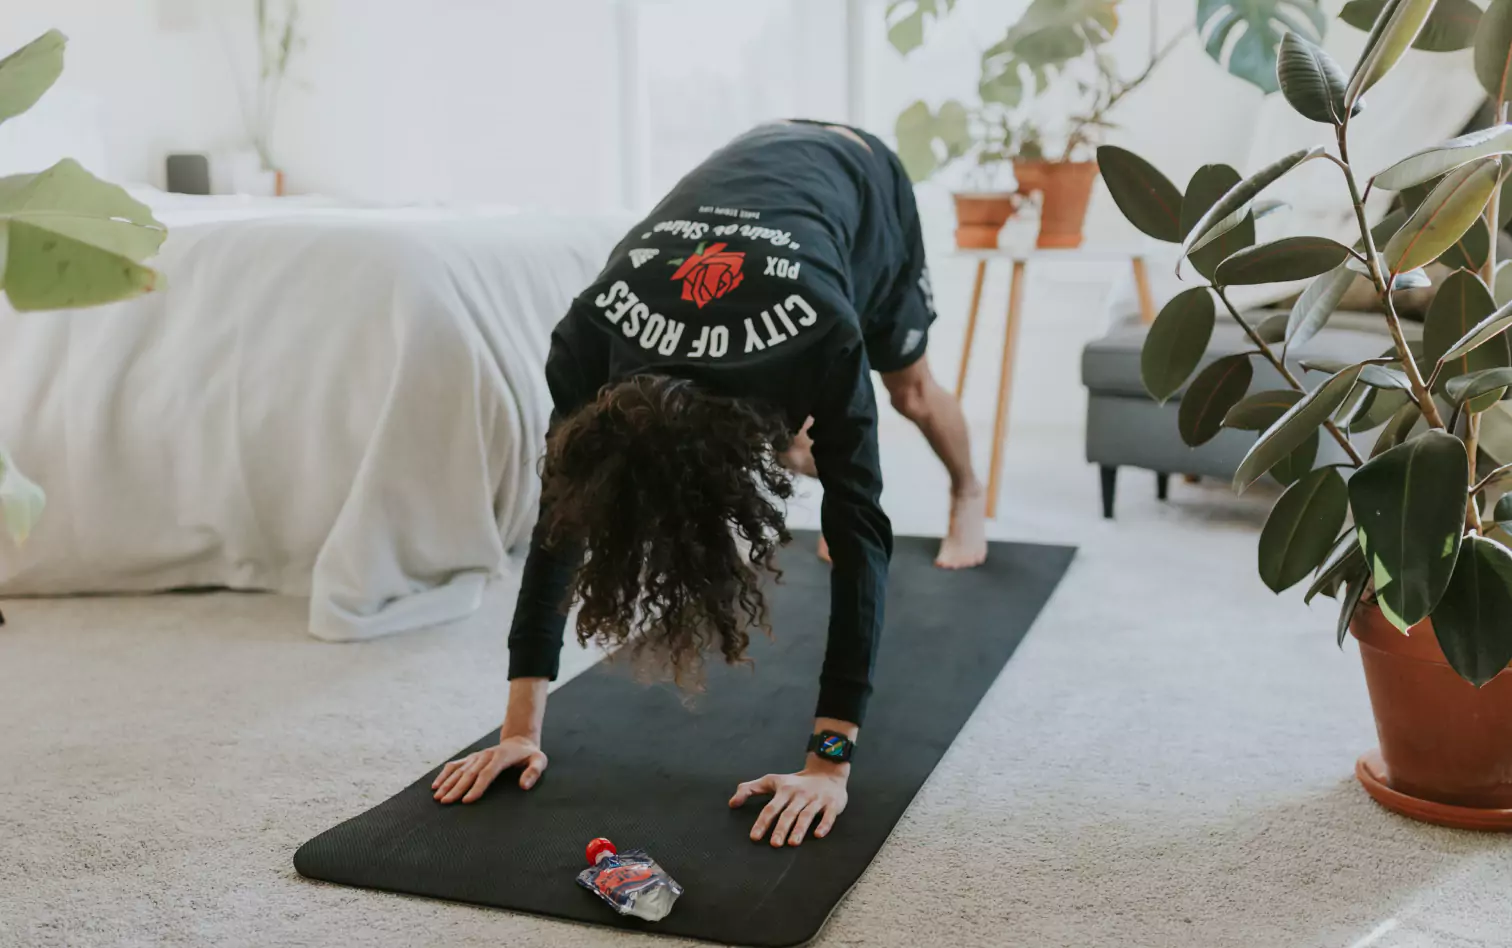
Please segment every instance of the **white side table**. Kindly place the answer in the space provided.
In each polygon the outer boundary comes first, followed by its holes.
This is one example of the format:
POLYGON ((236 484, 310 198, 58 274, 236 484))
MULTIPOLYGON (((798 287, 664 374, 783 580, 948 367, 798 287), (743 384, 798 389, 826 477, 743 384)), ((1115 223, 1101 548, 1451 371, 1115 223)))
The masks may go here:
POLYGON ((1142 251, 1132 249, 1086 247, 1071 249, 1011 249, 957 250, 954 255, 977 260, 974 284, 955 394, 958 400, 962 397, 972 350, 985 277, 989 261, 1001 260, 1012 263, 1005 331, 998 383, 997 400, 988 484, 987 515, 989 519, 995 518, 1000 487, 1010 405, 1016 341, 1020 323, 1028 261, 1044 259, 1093 262, 1106 261, 1128 261, 1132 269, 1138 294, 1142 321, 1147 324, 1153 321, 1156 314, 1142 251))

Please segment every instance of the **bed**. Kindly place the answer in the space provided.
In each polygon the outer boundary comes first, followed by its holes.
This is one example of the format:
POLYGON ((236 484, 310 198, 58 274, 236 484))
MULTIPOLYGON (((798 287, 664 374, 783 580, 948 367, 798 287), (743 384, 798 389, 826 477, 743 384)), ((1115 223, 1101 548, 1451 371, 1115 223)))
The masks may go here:
POLYGON ((629 219, 552 215, 485 209, 360 209, 309 201, 270 202, 148 194, 146 198, 171 230, 156 265, 168 288, 140 299, 88 310, 19 316, 0 301, 0 441, 50 496, 44 518, 23 548, 0 542, 0 595, 43 595, 220 587, 308 595, 311 634, 332 641, 362 639, 458 620, 477 609, 484 587, 532 525, 538 489, 534 470, 549 409, 542 373, 550 328, 600 266, 629 219))

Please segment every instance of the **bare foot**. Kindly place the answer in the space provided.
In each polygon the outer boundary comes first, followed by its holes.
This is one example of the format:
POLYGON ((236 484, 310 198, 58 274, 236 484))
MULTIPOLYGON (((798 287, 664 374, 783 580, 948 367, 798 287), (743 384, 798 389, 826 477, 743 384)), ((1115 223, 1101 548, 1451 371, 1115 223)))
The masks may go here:
POLYGON ((832 563, 832 561, 826 539, 821 533, 818 541, 817 552, 818 557, 825 563, 832 563))
POLYGON ((936 566, 945 569, 962 569, 976 567, 985 561, 987 552, 985 532, 986 492, 980 488, 953 496, 952 500, 949 530, 942 543, 935 562, 936 566))

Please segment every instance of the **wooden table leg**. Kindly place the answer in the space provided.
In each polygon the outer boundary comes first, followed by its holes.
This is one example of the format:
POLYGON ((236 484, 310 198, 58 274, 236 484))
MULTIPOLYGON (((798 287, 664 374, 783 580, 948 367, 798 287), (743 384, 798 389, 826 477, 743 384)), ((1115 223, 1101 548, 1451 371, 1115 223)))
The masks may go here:
POLYGON ((1131 260, 1140 308, 1141 319, 1144 324, 1152 324, 1157 316, 1149 284, 1145 260, 1140 256, 1133 256, 1131 260))
POLYGON ((987 518, 995 520, 998 496, 1000 491, 1003 459, 1010 408, 1015 345, 1020 323, 1025 280, 1025 261, 1014 260, 1009 292, 1009 301, 1000 369, 997 405, 988 485, 987 518))
POLYGON ((962 397, 974 340, 974 336, 987 266, 987 259, 984 257, 978 261, 972 298, 968 318, 955 394, 958 402, 962 397))

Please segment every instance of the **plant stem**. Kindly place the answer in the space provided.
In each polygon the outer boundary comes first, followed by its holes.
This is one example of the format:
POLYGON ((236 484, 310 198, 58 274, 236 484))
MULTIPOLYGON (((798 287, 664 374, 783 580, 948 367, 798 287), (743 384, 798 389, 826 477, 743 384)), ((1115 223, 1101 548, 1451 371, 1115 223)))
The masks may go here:
POLYGON ((1471 484, 1466 515, 1466 526, 1478 533, 1483 530, 1477 499, 1478 492, 1476 488, 1480 415, 1476 412, 1469 411, 1467 418, 1466 450, 1470 460, 1469 469, 1469 477, 1471 484))
POLYGON ((1081 130, 1086 127, 1104 124, 1104 118, 1122 99, 1149 79, 1155 69, 1192 30, 1185 28, 1162 47, 1156 48, 1155 27, 1153 10, 1158 4, 1152 2, 1152 20, 1151 51, 1148 63, 1140 74, 1128 82, 1120 82, 1104 103, 1095 107, 1089 115, 1079 120, 1068 136, 1067 144, 1061 158, 1062 162, 1070 161, 1073 149, 1086 139, 1081 130))
POLYGON ((1475 483, 1472 487, 1472 494, 1477 494, 1488 487, 1492 483, 1512 471, 1512 464, 1507 464, 1499 467, 1492 471, 1475 483))
MULTIPOLYGON (((1282 359, 1278 358, 1247 320, 1242 317, 1227 297, 1223 289, 1216 286, 1212 287, 1233 318, 1293 390, 1306 394, 1307 390, 1291 372, 1282 359)), ((1324 422, 1324 427, 1351 459, 1356 467, 1363 465, 1364 460, 1347 437, 1331 419, 1324 422)))
POLYGON ((1388 325, 1402 365, 1412 387, 1412 392, 1424 417, 1432 427, 1442 429, 1445 425, 1408 345, 1392 300, 1390 286, 1381 273, 1380 260, 1372 233, 1366 217, 1364 203, 1349 161, 1347 139, 1347 126, 1339 126, 1337 138, 1340 153, 1338 162, 1349 188, 1356 217, 1363 239, 1370 275, 1383 305, 1388 325))

